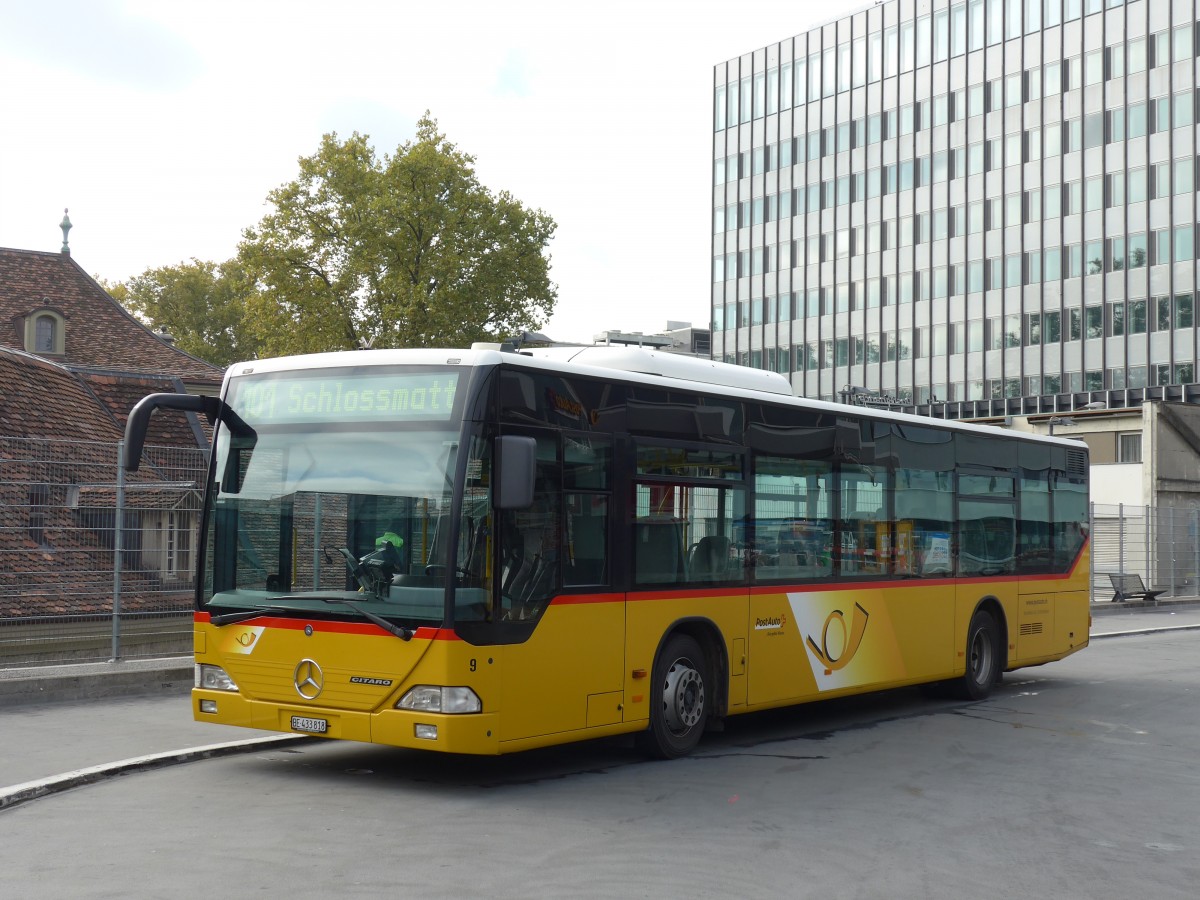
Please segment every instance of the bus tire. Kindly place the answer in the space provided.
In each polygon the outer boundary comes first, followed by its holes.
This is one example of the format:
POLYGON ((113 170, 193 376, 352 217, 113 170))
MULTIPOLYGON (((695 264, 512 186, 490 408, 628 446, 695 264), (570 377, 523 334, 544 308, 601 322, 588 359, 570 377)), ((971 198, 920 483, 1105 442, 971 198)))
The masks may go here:
POLYGON ((648 729, 639 735, 639 746, 651 756, 660 759, 672 759, 686 756, 696 747, 704 731, 710 711, 711 698, 708 667, 700 644, 688 634, 675 634, 668 639, 654 663, 650 693, 650 723, 648 729))
POLYGON ((961 699, 976 701, 986 699, 999 679, 1002 669, 998 626, 992 614, 984 610, 977 610, 972 618, 968 630, 966 648, 966 669, 962 677, 954 683, 954 694, 961 699))

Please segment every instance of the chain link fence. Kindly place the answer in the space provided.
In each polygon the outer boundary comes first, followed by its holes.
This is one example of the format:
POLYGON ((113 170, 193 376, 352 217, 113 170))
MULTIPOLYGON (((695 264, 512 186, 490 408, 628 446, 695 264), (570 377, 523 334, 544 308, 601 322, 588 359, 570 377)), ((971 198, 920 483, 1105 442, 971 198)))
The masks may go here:
POLYGON ((1092 562, 1092 602, 1101 602, 1113 599, 1114 592, 1109 575, 1140 575, 1146 588, 1164 591, 1163 597, 1197 597, 1197 575, 1200 571, 1200 510, 1141 506, 1092 504, 1091 512, 1093 557, 1092 562))
POLYGON ((0 667, 26 666, 182 655, 191 652, 195 557, 207 455, 206 450, 169 447, 146 447, 141 470, 128 478, 118 465, 119 443, 0 438, 0 667))

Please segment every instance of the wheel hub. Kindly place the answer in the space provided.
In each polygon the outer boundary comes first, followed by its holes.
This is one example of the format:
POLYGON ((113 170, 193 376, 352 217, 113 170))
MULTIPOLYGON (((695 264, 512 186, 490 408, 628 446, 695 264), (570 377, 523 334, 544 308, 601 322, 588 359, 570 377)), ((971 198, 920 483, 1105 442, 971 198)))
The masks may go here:
POLYGON ((700 674, 687 659, 678 659, 668 669, 664 695, 664 705, 667 724, 672 731, 677 733, 687 731, 699 722, 705 707, 705 697, 703 680, 700 674))
POLYGON ((991 669, 991 660, 992 648, 985 633, 981 632, 977 632, 971 645, 970 662, 973 677, 977 683, 983 683, 991 669))

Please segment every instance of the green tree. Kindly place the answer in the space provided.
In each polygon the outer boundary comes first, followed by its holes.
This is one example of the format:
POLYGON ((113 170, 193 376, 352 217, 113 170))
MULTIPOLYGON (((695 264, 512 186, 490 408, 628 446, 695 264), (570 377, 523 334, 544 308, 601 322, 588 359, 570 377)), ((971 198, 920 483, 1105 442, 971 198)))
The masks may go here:
POLYGON ((334 133, 325 136, 316 155, 299 159, 300 176, 267 196, 273 210, 244 234, 238 257, 257 287, 247 302, 247 325, 266 355, 374 347, 460 346, 541 327, 556 302, 556 286, 550 281, 548 245, 557 225, 541 210, 529 210, 505 191, 494 196, 476 177, 473 159, 445 139, 428 113, 418 123, 416 138, 379 160, 364 135, 356 133, 341 142, 334 133))
POLYGON ((193 260, 176 265, 150 269, 122 284, 108 287, 109 293, 129 310, 155 329, 164 328, 175 338, 175 344, 179 349, 219 366, 226 366, 240 359, 255 358, 258 354, 257 340, 244 328, 246 297, 252 287, 237 260, 220 263, 193 260))

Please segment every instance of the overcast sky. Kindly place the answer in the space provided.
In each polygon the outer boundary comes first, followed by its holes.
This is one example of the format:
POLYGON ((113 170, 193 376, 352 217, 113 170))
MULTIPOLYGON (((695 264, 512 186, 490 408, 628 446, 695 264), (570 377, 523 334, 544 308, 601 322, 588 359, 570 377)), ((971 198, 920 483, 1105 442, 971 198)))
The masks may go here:
POLYGON ((481 182, 551 214, 559 226, 550 250, 560 300, 545 332, 557 340, 585 340, 604 329, 659 331, 668 319, 707 323, 710 292, 712 66, 865 5, 844 0, 821 3, 709 0, 578 3, 378 0, 170 3, 157 0, 0 0, 0 247, 57 251, 63 208, 70 207, 72 255, 88 273, 114 281, 193 258, 220 261, 233 257, 243 229, 259 222, 267 192, 297 176, 297 158, 314 154, 324 133, 367 133, 380 157, 414 135, 416 119, 428 108, 450 140, 475 157, 481 182))

